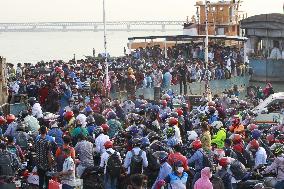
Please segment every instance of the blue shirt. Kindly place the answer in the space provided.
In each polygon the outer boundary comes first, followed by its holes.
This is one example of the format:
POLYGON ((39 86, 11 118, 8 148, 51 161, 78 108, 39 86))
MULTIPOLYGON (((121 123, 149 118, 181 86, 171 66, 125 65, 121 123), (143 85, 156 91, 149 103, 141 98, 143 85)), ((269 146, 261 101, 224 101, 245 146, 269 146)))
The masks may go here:
POLYGON ((199 172, 201 171, 202 168, 203 170, 203 154, 201 153, 204 153, 199 150, 197 150, 188 160, 188 164, 190 164, 194 163, 195 165, 195 170, 199 172))
MULTIPOLYGON (((52 143, 56 142, 55 141, 52 136, 46 135, 45 139, 52 143)), ((35 141, 38 141, 40 139, 41 135, 39 135, 37 136, 35 141)))
POLYGON ((166 162, 162 164, 160 168, 158 176, 153 186, 152 185, 152 189, 156 189, 156 183, 161 180, 164 180, 168 175, 172 173, 172 167, 167 163, 169 162, 166 162))
POLYGON ((53 129, 49 130, 48 135, 49 136, 55 137, 55 142, 60 146, 64 145, 63 144, 63 138, 62 140, 63 132, 62 133, 61 129, 55 128, 51 128, 53 129))

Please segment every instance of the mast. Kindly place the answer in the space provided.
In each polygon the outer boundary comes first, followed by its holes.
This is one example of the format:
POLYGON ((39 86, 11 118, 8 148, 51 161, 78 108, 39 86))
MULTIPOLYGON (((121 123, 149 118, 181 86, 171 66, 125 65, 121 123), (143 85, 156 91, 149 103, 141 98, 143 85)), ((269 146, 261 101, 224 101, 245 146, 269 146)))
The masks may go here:
POLYGON ((105 53, 104 51, 105 55, 105 75, 106 73, 105 83, 107 95, 108 96, 109 75, 108 64, 107 49, 107 45, 106 30, 106 17, 105 4, 105 0, 103 0, 103 15, 104 31, 104 49, 105 53))
POLYGON ((206 23, 205 30, 206 34, 205 43, 205 66, 207 70, 208 67, 208 39, 209 41, 208 36, 208 3, 210 3, 206 0, 205 1, 205 15, 206 23))

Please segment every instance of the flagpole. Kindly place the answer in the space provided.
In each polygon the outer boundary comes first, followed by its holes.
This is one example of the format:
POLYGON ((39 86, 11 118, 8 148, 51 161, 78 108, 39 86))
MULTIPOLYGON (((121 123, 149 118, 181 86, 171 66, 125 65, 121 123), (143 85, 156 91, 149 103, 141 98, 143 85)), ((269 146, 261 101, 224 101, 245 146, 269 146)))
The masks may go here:
POLYGON ((107 97, 108 95, 109 75, 108 64, 107 49, 107 45, 106 30, 106 17, 105 4, 105 0, 103 0, 103 15, 104 31, 104 43, 105 59, 105 69, 106 79, 105 77, 106 82, 105 80, 106 91, 107 97))

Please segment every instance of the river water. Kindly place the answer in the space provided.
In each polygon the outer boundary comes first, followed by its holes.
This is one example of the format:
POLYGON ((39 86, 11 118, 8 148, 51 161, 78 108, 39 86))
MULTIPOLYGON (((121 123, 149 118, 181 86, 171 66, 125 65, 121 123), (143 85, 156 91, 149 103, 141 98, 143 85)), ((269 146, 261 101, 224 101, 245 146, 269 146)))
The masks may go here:
MULTIPOLYGON (((104 52, 103 32, 41 32, 35 33, 31 32, 13 33, 4 33, 0 33, 0 56, 6 57, 7 61, 11 63, 26 62, 36 63, 41 60, 49 61, 50 60, 69 60, 73 58, 73 54, 76 54, 76 59, 84 58, 84 55, 88 56, 92 55, 92 49, 95 48, 97 54, 104 52)), ((178 32, 174 31, 166 32, 152 31, 154 32, 126 32, 120 31, 122 32, 107 32, 107 48, 111 56, 118 56, 123 55, 123 48, 127 46, 128 37, 156 35, 175 35, 182 34, 182 31, 178 32)))

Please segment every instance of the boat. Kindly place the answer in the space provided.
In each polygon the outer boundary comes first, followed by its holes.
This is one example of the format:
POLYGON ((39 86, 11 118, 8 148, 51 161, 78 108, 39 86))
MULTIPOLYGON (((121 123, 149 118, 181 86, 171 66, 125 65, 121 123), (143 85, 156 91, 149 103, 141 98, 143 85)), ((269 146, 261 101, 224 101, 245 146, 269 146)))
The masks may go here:
POLYGON ((245 52, 248 56, 248 61, 250 66, 254 71, 251 79, 254 81, 277 82, 284 82, 283 72, 284 74, 284 42, 283 44, 284 36, 284 14, 273 13, 271 14, 265 14, 257 15, 241 20, 241 27, 244 31, 245 35, 248 39, 245 45, 245 52))

